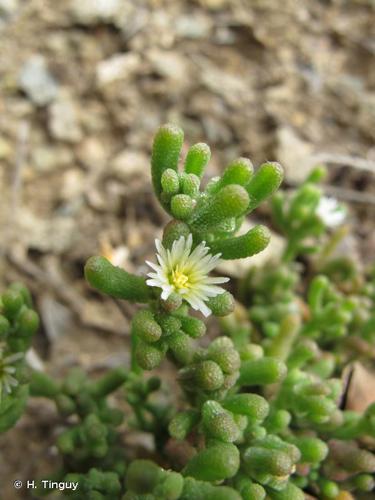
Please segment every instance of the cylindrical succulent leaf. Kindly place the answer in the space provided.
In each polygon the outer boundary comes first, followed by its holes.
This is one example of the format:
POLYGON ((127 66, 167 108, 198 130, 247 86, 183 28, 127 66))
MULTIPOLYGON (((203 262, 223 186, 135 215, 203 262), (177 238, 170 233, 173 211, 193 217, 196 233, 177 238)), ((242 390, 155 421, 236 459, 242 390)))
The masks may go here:
POLYGON ((197 481, 191 477, 187 477, 184 481, 184 486, 183 490, 182 495, 178 500, 242 500, 241 495, 234 489, 230 487, 224 486, 215 486, 205 481, 197 481))
POLYGON ((11 329, 11 325, 7 318, 4 315, 0 314, 0 340, 4 339, 10 331, 11 329))
POLYGON ((305 500, 305 496, 303 491, 299 487, 295 486, 292 482, 288 482, 284 489, 278 491, 274 489, 267 488, 267 493, 271 500, 305 500))
POLYGON ((16 290, 9 288, 1 295, 2 308, 2 312, 9 320, 14 319, 19 312, 21 308, 24 304, 24 299, 22 293, 16 290))
POLYGON ((194 370, 194 377, 197 384, 200 388, 206 391, 213 391, 219 389, 223 385, 224 381, 224 376, 223 372, 218 364, 210 360, 206 360, 198 363, 194 370))
POLYGON ((256 208, 263 200, 267 198, 275 192, 281 184, 283 177, 283 170, 280 164, 275 162, 268 162, 263 164, 262 164, 252 177, 249 183, 246 187, 250 199, 248 207, 248 212, 256 208))
POLYGON ((213 254, 220 253, 223 259, 234 259, 245 258, 257 254, 266 248, 270 240, 270 232, 265 226, 257 225, 242 236, 232 237, 224 239, 219 239, 211 243, 210 242, 210 247, 213 254))
POLYGON ((225 169, 221 179, 221 185, 238 184, 242 186, 246 186, 249 182, 254 172, 254 168, 251 162, 248 158, 241 157, 229 163, 225 169))
POLYGON ((89 391, 93 396, 97 397, 102 398, 106 396, 111 393, 124 384, 128 377, 128 372, 125 368, 117 367, 113 369, 108 371, 103 377, 92 383, 89 387, 89 391))
POLYGON ((217 193, 213 195, 210 199, 198 206, 195 211, 190 223, 195 230, 203 232, 213 229, 226 219, 232 217, 237 217, 243 215, 249 203, 249 197, 246 191, 242 186, 232 184, 224 187, 217 193))
POLYGON ((238 394, 229 396, 225 399, 223 403, 224 407, 231 411, 231 412, 246 415, 252 420, 255 420, 260 422, 264 420, 268 414, 269 410, 269 405, 267 401, 261 396, 256 394, 238 394))
POLYGON ((191 232, 189 226, 185 223, 181 221, 175 220, 171 220, 165 227, 163 232, 163 236, 162 243, 164 247, 170 249, 174 241, 179 239, 182 235, 186 239, 191 232))
POLYGON ((281 361, 275 358, 268 357, 264 357, 259 359, 243 362, 241 366, 239 383, 243 385, 266 385, 275 383, 281 381, 285 376, 287 372, 286 365, 281 361))
POLYGON ((230 292, 225 291, 225 292, 220 294, 215 297, 210 298, 207 302, 208 307, 209 307, 213 315, 221 317, 229 314, 234 311, 235 306, 235 302, 233 296, 230 292))
POLYGON ((198 423, 199 419, 199 415, 197 411, 193 410, 186 410, 176 414, 170 422, 168 429, 171 436, 172 437, 179 440, 185 439, 188 434, 190 433, 194 426, 198 423))
POLYGON ((223 336, 215 339, 210 345, 207 352, 209 358, 217 363, 225 374, 229 374, 233 373, 239 369, 241 362, 238 352, 234 347, 232 340, 228 337, 223 336))
POLYGON ((131 491, 140 494, 151 493, 160 479, 161 474, 161 470, 154 462, 147 460, 136 460, 131 462, 126 473, 126 487, 131 491))
POLYGON ((154 138, 152 150, 151 166, 152 180, 155 193, 161 201, 162 186, 161 182, 162 176, 165 170, 170 169, 177 171, 179 157, 183 142, 184 136, 183 131, 178 126, 171 124, 166 124, 159 128, 154 138))
POLYGON ((189 316, 178 316, 181 322, 181 327, 183 331, 193 338, 199 338, 203 336, 206 332, 206 327, 203 321, 197 318, 189 316))
POLYGON ((178 173, 174 170, 169 168, 163 172, 161 179, 161 185, 163 193, 165 193, 169 195, 173 195, 178 193, 179 191, 179 186, 180 182, 178 173))
POLYGON ((159 340, 162 334, 162 330, 160 326, 156 321, 151 311, 147 309, 143 309, 138 311, 134 316, 132 322, 132 332, 145 342, 153 343, 159 340))
POLYGON ((208 145, 204 143, 197 143, 190 148, 186 157, 185 164, 185 172, 189 174, 193 174, 200 178, 203 176, 204 170, 210 159, 211 155, 210 149, 208 145))
POLYGON ((182 193, 191 197, 194 198, 198 195, 199 191, 200 181, 199 177, 194 174, 190 174, 185 173, 181 174, 181 187, 182 193))
POLYGON ((30 385, 30 393, 34 396, 41 396, 53 399, 58 394, 60 390, 60 386, 55 380, 45 373, 40 371, 33 371, 31 376, 30 385))
POLYGON ((183 472, 184 476, 190 476, 196 479, 213 482, 214 481, 219 481, 233 477, 237 473, 240 463, 239 451, 236 446, 230 443, 221 443, 209 447, 198 452, 187 464, 183 472))
POLYGON ((191 338, 186 334, 182 331, 171 334, 167 339, 168 346, 172 352, 175 359, 182 365, 186 365, 190 363, 193 357, 193 347, 191 338))
POLYGON ((99 256, 94 256, 89 259, 85 266, 85 277, 91 286, 104 293, 119 299, 124 299, 129 301, 142 303, 147 302, 151 297, 150 287, 148 287, 144 278, 128 273, 124 269, 112 265, 106 258, 99 256))
POLYGON ((179 220, 185 220, 189 219, 194 210, 195 202, 191 196, 184 194, 178 194, 172 197, 171 204, 171 212, 174 217, 179 220))
POLYGON ((202 420, 206 433, 213 438, 229 443, 236 441, 240 435, 239 429, 231 413, 225 410, 218 402, 211 400, 207 400, 202 407, 202 420))
POLYGON ((136 360, 140 367, 146 370, 151 370, 155 368, 160 364, 163 359, 163 352, 157 347, 152 344, 149 344, 139 340, 136 344, 135 354, 136 360))
POLYGON ((327 457, 328 453, 328 447, 325 442, 315 437, 303 436, 292 439, 293 444, 297 446, 301 453, 301 462, 306 463, 312 464, 316 464, 321 462, 327 457))
POLYGON ((258 446, 251 446, 244 453, 243 458, 246 469, 250 475, 260 473, 267 473, 274 476, 280 477, 287 476, 293 472, 293 462, 288 454, 279 450, 269 449, 258 446))

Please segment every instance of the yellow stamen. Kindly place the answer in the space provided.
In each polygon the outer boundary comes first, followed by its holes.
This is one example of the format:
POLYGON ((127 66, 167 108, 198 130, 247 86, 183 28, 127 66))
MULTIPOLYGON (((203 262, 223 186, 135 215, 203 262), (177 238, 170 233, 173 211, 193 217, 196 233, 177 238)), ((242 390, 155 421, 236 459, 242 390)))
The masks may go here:
POLYGON ((182 272, 177 268, 173 270, 172 269, 171 278, 171 284, 173 284, 177 289, 186 288, 188 287, 189 283, 189 278, 182 272))

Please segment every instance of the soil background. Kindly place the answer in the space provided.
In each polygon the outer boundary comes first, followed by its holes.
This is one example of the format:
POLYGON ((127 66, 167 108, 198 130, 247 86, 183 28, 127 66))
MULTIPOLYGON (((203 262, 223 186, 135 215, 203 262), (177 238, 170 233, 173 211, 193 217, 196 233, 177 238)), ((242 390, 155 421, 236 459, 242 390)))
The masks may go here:
MULTIPOLYGON (((330 168, 325 191, 348 204, 352 234, 347 248, 366 264, 373 259, 375 246, 374 225, 375 203, 375 63, 375 4, 370 0, 201 0, 197 1, 155 0, 134 1, 122 0, 0 0, 0 289, 13 280, 23 280, 30 288, 43 321, 29 358, 30 364, 58 376, 77 364, 95 374, 108 367, 128 363, 129 322, 134 309, 95 294, 83 280, 83 266, 88 256, 99 253, 113 256, 131 272, 145 273, 144 259, 153 257, 153 241, 168 219, 152 197, 148 158, 155 128, 168 121, 178 123, 185 131, 184 155, 189 143, 208 142, 213 152, 207 176, 217 175, 231 158, 248 155, 256 166, 267 160, 279 160, 286 169, 285 187, 297 185, 314 165, 323 162, 330 168)), ((0 438, 0 495, 4 500, 39 498, 32 490, 14 490, 13 481, 45 477, 58 463, 54 441, 61 425, 53 407, 43 401, 31 400, 26 414, 12 431, 0 438)), ((266 208, 251 216, 269 222, 266 208)))

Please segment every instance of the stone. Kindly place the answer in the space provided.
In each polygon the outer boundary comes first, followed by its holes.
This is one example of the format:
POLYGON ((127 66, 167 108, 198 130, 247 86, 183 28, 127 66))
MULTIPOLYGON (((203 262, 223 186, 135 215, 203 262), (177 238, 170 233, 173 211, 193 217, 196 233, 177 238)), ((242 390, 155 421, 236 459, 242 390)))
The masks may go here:
POLYGON ((212 28, 212 23, 211 19, 207 16, 197 15, 181 15, 176 21, 175 29, 177 34, 182 37, 193 39, 199 39, 204 38, 209 36, 212 28))
POLYGON ((65 147, 54 147, 45 145, 41 145, 33 148, 31 155, 32 165, 37 171, 42 172, 48 172, 58 168, 66 166, 70 164, 73 160, 73 155, 71 151, 65 147))
POLYGON ((55 139, 73 143, 79 142, 82 138, 82 132, 79 121, 78 109, 75 103, 67 93, 60 93, 58 98, 49 108, 49 123, 48 123, 51 134, 55 139))
POLYGON ((147 179, 149 175, 149 161, 147 155, 139 151, 129 150, 123 150, 112 160, 110 166, 112 171, 122 180, 127 180, 131 177, 136 176, 142 176, 147 179))
POLYGON ((314 166, 313 155, 313 145, 305 141, 296 134, 292 128, 286 126, 278 129, 277 134, 278 145, 277 148, 277 158, 285 170, 285 179, 292 184, 298 184, 304 181, 314 166))
POLYGON ((12 154, 12 148, 9 142, 3 138, 1 136, 0 139, 0 160, 5 160, 10 158, 12 154))
POLYGON ((18 0, 0 0, 0 15, 4 14, 7 15, 13 14, 17 9, 19 7, 18 0))
POLYGON ((117 80, 126 80, 136 71, 140 64, 140 58, 139 54, 133 53, 127 54, 116 54, 110 58, 102 61, 97 66, 96 71, 96 75, 98 87, 102 87, 117 80))
POLYGON ((33 103, 38 106, 44 106, 52 102, 56 98, 58 91, 58 85, 56 81, 49 71, 44 57, 40 55, 35 55, 28 59, 22 68, 19 78, 19 85, 33 103))
POLYGON ((81 1, 71 0, 71 11, 75 20, 84 25, 93 25, 99 22, 112 23, 116 20, 116 17, 121 16, 123 0, 79 0, 81 1))

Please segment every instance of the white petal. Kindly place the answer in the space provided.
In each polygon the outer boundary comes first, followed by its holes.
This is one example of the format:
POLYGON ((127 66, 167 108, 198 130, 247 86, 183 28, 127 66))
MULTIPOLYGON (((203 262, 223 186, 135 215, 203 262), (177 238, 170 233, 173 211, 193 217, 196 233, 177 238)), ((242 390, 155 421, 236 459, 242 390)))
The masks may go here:
POLYGON ((160 266, 149 261, 146 261, 146 264, 150 267, 156 271, 159 271, 160 270, 160 266))
POLYGON ((207 277, 204 281, 205 284, 219 284, 226 283, 231 280, 230 279, 229 277, 207 277))

